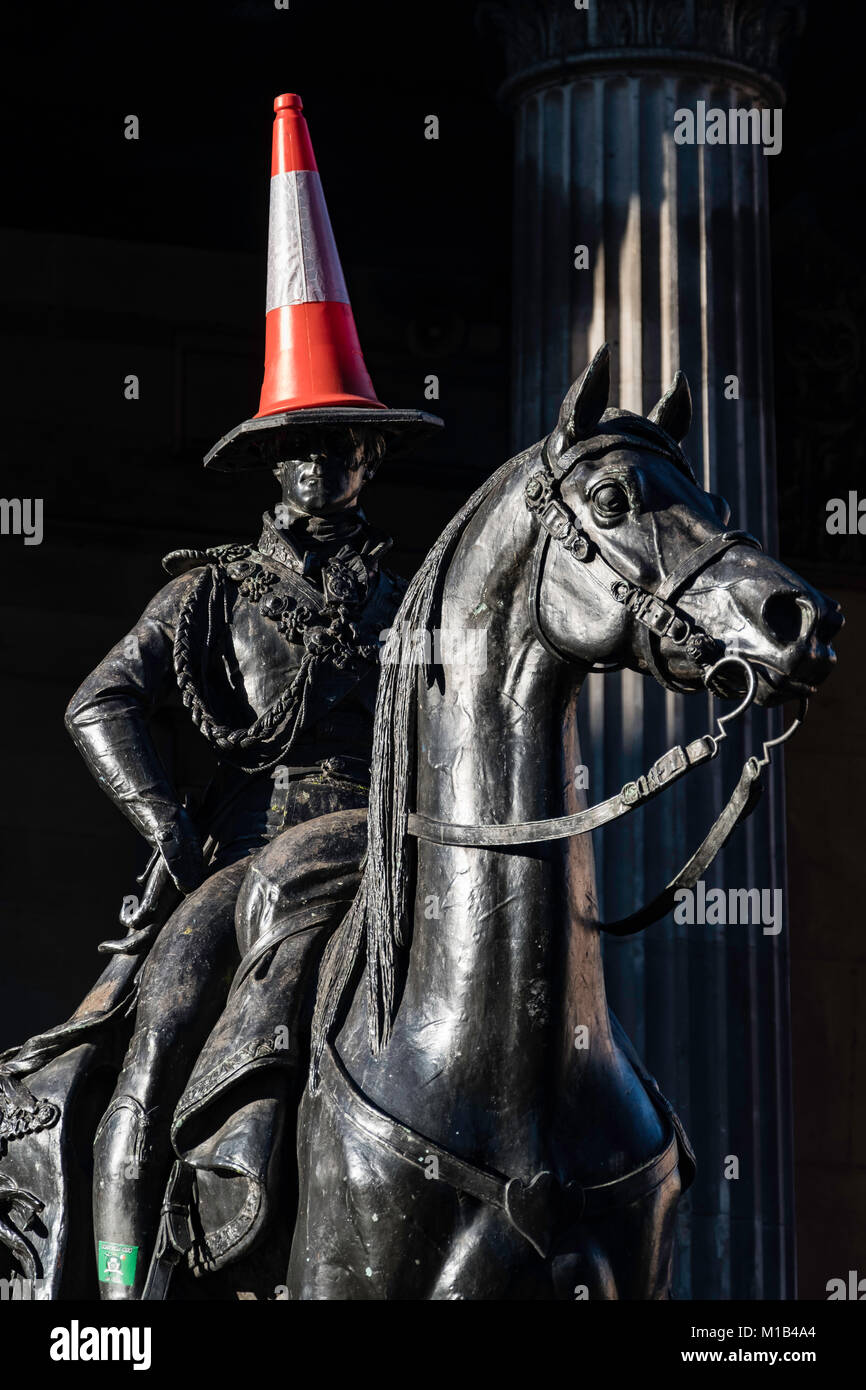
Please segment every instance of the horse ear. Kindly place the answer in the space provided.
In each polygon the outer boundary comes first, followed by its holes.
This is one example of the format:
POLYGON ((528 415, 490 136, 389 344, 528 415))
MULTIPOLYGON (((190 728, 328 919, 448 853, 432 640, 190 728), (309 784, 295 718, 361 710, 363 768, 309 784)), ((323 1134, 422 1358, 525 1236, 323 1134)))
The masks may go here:
POLYGON ((564 399, 560 410, 556 433, 561 437, 561 448, 567 448, 578 439, 590 436, 596 428, 607 405, 610 386, 610 348, 605 342, 597 351, 580 377, 572 386, 564 399))
POLYGON ((678 369, 672 384, 649 414, 648 419, 661 427, 679 443, 686 435, 690 427, 692 415, 692 404, 690 391, 687 380, 683 372, 678 369))
POLYGON ((724 497, 718 494, 708 493, 710 501, 717 515, 723 526, 727 527, 731 519, 732 510, 730 505, 724 497))

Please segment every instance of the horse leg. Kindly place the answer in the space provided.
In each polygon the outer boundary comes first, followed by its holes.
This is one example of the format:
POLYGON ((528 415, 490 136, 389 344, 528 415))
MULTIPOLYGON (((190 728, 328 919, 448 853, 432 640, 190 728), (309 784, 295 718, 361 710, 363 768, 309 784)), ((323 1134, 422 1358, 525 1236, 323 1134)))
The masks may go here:
POLYGON ((628 1204, 581 1221, 558 1238, 548 1259, 544 1259, 511 1227, 500 1211, 477 1203, 474 1219, 457 1234, 428 1297, 434 1300, 465 1300, 652 1301, 669 1297, 676 1214, 681 1190, 681 1177, 676 1166, 653 1189, 628 1204))
POLYGON ((628 1203, 585 1218, 559 1235, 547 1259, 541 1256, 511 1224, 502 1210, 473 1198, 461 1197, 446 1182, 426 1180, 425 1173, 358 1129, 336 1103, 324 1078, 314 1096, 306 1095, 301 1107, 299 1133, 299 1210, 287 1281, 289 1297, 296 1300, 653 1301, 669 1296, 676 1213, 682 1185, 677 1164, 653 1188, 628 1203))
POLYGON ((467 1220, 467 1212, 456 1191, 444 1182, 427 1180, 424 1172, 357 1128, 335 1101, 324 1077, 314 1095, 306 1093, 300 1107, 298 1154, 299 1184, 298 1216, 286 1282, 291 1300, 428 1300, 444 1265, 467 1220))
POLYGON ((656 1187, 630 1203, 584 1219, 561 1238, 551 1258, 553 1297, 561 1301, 654 1301, 669 1298, 676 1216, 682 1185, 678 1167, 674 1168, 656 1187))

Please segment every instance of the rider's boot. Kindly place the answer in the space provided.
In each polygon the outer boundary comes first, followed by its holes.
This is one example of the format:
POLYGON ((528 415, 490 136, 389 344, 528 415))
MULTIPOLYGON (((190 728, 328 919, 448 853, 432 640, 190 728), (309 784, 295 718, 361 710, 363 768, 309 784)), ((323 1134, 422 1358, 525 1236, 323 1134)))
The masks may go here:
POLYGON ((167 1125, 159 1123, 156 1111, 148 1111, 133 1094, 116 1094, 99 1126, 94 1145, 93 1217, 100 1297, 105 1300, 138 1300, 141 1296, 152 1251, 164 1188, 171 1164, 171 1153, 167 1125))

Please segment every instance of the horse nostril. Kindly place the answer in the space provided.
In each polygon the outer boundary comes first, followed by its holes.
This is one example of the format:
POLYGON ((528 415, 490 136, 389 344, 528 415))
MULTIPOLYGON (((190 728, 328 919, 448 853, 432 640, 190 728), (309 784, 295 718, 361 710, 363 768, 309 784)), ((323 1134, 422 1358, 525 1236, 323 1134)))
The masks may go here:
POLYGON ((837 634, 844 625, 844 619, 839 603, 828 604, 821 614, 817 623, 816 632, 817 640, 826 645, 830 645, 837 634))
POLYGON ((805 621, 814 622, 815 612, 808 600, 802 595, 789 591, 772 593, 765 601, 762 608, 762 618, 768 631, 781 644, 790 645, 799 639, 803 633, 805 621))

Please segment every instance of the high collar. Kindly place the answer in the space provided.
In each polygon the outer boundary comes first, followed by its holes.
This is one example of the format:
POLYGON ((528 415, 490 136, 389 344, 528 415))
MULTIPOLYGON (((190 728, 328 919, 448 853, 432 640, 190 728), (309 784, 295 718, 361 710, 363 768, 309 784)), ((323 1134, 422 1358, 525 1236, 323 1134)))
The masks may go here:
POLYGON ((297 517, 288 527, 279 527, 270 513, 263 514, 263 530, 257 547, 260 552, 298 572, 306 573, 347 544, 360 551, 372 533, 362 509, 353 508, 348 512, 328 517, 297 517))

